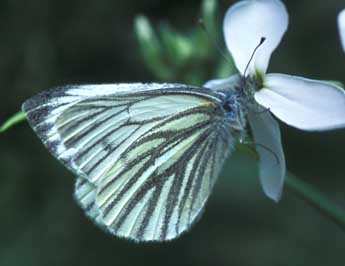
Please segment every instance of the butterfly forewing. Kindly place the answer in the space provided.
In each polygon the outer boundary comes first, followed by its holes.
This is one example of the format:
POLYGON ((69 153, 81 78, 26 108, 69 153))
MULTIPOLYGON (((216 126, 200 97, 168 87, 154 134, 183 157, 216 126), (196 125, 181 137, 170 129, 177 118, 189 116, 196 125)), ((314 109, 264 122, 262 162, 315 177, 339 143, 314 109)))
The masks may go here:
POLYGON ((176 84, 119 84, 113 85, 72 86, 46 92, 30 99, 22 106, 31 125, 51 152, 78 176, 75 192, 75 196, 80 205, 93 220, 101 227, 116 235, 139 241, 161 241, 175 238, 190 227, 200 213, 209 195, 215 180, 232 145, 231 126, 227 120, 222 104, 225 95, 205 89, 176 84))

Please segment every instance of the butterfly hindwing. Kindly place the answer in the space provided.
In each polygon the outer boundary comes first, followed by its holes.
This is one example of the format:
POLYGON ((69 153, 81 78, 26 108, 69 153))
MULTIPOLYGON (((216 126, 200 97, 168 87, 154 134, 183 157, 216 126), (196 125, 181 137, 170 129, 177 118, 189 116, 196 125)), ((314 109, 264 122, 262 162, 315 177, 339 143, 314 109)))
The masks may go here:
POLYGON ((89 182, 88 180, 81 177, 78 177, 75 184, 75 188, 74 195, 77 202, 80 207, 84 210, 86 215, 98 226, 102 229, 106 231, 107 231, 107 228, 102 221, 102 216, 101 218, 100 212, 98 208, 95 204, 96 192, 96 186, 89 182))
POLYGON ((75 193, 76 199, 85 211, 99 226, 116 235, 139 241, 161 241, 174 238, 189 228, 199 215, 209 195, 215 180, 232 145, 231 129, 221 105, 225 96, 205 89, 176 84, 117 84, 115 85, 95 85, 67 87, 40 94, 25 102, 23 108, 31 125, 54 156, 60 160, 78 176, 75 193))

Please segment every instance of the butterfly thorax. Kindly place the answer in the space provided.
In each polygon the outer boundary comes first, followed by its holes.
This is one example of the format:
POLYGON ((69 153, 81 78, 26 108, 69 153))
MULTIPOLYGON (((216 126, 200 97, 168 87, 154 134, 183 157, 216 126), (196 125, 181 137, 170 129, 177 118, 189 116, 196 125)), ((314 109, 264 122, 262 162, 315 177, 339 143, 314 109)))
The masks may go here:
POLYGON ((231 126, 231 128, 234 132, 232 133, 238 133, 239 137, 243 137, 246 131, 247 121, 246 117, 249 110, 257 110, 257 104, 254 98, 254 94, 258 87, 255 78, 249 77, 244 77, 240 75, 235 75, 219 83, 212 84, 212 89, 225 95, 225 99, 223 103, 223 108, 227 114, 226 117, 231 126))
POLYGON ((233 82, 227 84, 222 90, 226 97, 223 105, 224 110, 227 112, 227 118, 231 125, 231 128, 236 131, 241 135, 245 132, 247 122, 246 121, 247 108, 248 104, 252 101, 250 96, 251 94, 247 87, 250 88, 246 83, 246 80, 242 79, 239 75, 236 75, 233 80, 233 82))

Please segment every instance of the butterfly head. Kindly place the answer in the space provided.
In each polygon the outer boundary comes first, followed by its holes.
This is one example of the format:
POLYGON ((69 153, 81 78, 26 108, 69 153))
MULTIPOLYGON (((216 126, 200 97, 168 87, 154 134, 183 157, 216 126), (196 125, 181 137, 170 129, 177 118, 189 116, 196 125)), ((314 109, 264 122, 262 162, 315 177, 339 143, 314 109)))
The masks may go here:
POLYGON ((227 121, 231 124, 232 129, 234 129, 240 132, 242 132, 246 125, 245 112, 243 108, 242 100, 240 96, 236 93, 228 93, 225 100, 222 105, 223 108, 226 113, 226 117, 227 121))
POLYGON ((260 41, 253 51, 245 69, 243 74, 239 74, 239 81, 236 90, 237 93, 242 105, 244 106, 244 111, 249 109, 254 110, 258 109, 258 105, 254 97, 255 92, 259 91, 263 86, 263 75, 259 71, 255 71, 251 74, 248 74, 248 71, 254 59, 257 52, 261 46, 265 43, 266 39, 265 37, 261 37, 260 41))

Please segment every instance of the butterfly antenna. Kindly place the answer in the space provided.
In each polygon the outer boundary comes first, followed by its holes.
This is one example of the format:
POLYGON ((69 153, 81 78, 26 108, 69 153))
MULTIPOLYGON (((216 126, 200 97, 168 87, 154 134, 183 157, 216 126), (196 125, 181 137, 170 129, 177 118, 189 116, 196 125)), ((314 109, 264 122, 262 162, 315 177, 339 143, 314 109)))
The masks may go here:
POLYGON ((265 37, 261 37, 261 39, 259 43, 255 48, 246 66, 243 76, 246 77, 246 74, 250 65, 250 64, 252 61, 254 57, 254 56, 261 45, 265 42, 266 38, 265 37))
POLYGON ((275 158, 277 164, 279 165, 280 163, 279 157, 278 156, 273 150, 266 146, 262 144, 254 142, 248 141, 244 141, 240 139, 240 143, 243 144, 249 145, 253 145, 257 147, 260 147, 271 153, 275 158))
POLYGON ((222 48, 220 46, 216 41, 215 38, 212 37, 203 20, 204 19, 199 19, 198 23, 199 23, 200 26, 206 34, 209 40, 211 41, 213 45, 219 53, 225 60, 231 64, 233 64, 233 63, 229 58, 224 52, 222 48))

